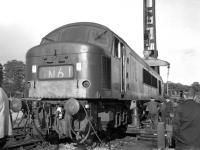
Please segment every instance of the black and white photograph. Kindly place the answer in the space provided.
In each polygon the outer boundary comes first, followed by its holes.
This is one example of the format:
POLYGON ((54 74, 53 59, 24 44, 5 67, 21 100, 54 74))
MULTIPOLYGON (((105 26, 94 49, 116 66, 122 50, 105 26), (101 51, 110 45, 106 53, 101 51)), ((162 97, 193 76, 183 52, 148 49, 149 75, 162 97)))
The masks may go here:
POLYGON ((200 150, 200 29, 200 0, 194 0, 110 0, 56 0, 8 0, 0 2, 0 150, 200 150))

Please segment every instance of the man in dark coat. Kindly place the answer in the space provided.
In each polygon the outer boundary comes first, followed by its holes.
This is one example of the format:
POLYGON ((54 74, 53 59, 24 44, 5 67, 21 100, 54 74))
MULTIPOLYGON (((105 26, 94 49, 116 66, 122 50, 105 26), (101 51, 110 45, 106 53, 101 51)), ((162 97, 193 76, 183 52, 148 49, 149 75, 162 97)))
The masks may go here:
POLYGON ((174 137, 176 141, 176 150, 200 150, 200 110, 199 97, 195 97, 195 101, 194 99, 190 97, 184 96, 185 98, 184 102, 180 103, 176 110, 175 114, 174 119, 173 125, 174 137))
POLYGON ((154 100, 156 99, 151 98, 151 100, 149 102, 145 103, 146 107, 146 111, 148 111, 148 117, 152 122, 152 128, 155 129, 157 128, 158 120, 158 103, 154 100))
POLYGON ((168 99, 167 99, 161 103, 160 107, 161 117, 162 121, 166 124, 171 124, 171 122, 173 115, 173 111, 174 113, 173 109, 173 105, 172 100, 168 99))

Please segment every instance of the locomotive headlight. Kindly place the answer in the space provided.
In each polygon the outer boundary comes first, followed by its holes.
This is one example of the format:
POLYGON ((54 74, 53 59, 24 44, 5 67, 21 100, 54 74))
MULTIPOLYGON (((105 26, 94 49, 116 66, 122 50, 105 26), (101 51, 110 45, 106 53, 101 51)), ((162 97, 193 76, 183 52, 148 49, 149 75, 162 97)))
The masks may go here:
POLYGON ((82 82, 83 87, 88 88, 90 86, 90 82, 87 80, 86 80, 82 82))

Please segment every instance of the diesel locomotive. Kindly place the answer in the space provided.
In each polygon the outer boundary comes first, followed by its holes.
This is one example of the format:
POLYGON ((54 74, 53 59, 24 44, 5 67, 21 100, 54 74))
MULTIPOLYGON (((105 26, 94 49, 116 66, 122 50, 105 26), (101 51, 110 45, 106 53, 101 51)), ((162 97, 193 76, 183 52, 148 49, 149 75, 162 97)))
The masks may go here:
POLYGON ((147 100, 151 98, 158 100, 162 99, 163 95, 163 82, 161 76, 149 66, 145 62, 145 61, 130 48, 124 40, 105 26, 94 23, 82 22, 65 25, 51 32, 44 37, 39 45, 32 48, 27 52, 26 57, 26 102, 29 112, 31 112, 36 130, 45 138, 51 140, 51 137, 59 139, 68 138, 74 139, 82 143, 88 139, 92 139, 97 138, 101 140, 101 133, 110 133, 116 130, 125 132, 128 124, 133 122, 130 108, 131 102, 137 102, 147 100))

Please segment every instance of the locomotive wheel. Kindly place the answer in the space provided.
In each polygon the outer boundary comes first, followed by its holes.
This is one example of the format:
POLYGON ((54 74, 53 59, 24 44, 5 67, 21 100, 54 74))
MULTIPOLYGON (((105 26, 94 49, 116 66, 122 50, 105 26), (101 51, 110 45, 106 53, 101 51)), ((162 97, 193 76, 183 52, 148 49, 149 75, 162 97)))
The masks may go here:
POLYGON ((72 139, 73 139, 79 143, 91 143, 90 140, 91 142, 93 138, 91 137, 93 137, 91 133, 92 133, 91 131, 91 127, 87 118, 86 118, 82 121, 81 121, 80 125, 79 122, 77 122, 77 120, 72 121, 72 125, 73 125, 71 129, 72 135, 72 139), (77 123, 81 126, 78 130, 77 128, 77 123))

